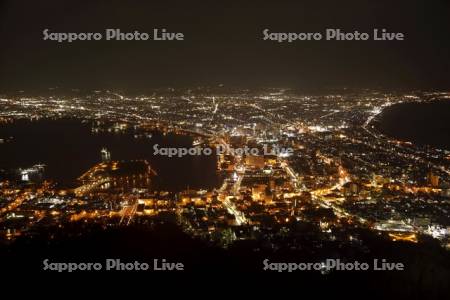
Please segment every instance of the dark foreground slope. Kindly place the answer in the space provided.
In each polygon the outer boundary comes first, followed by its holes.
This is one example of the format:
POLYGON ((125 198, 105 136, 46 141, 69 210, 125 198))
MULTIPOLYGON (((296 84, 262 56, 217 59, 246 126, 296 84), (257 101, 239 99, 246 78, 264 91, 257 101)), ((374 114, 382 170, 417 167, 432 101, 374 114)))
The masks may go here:
MULTIPOLYGON (((320 251, 280 249, 275 251, 257 242, 238 242, 228 249, 219 248, 191 238, 172 224, 161 224, 150 228, 134 227, 107 229, 91 227, 88 232, 84 229, 84 234, 76 236, 80 229, 75 224, 71 235, 67 229, 62 233, 42 234, 30 239, 19 239, 12 244, 1 248, 2 276, 13 278, 26 274, 40 280, 68 278, 73 279, 100 278, 98 276, 126 278, 174 278, 182 280, 204 280, 232 274, 230 285, 239 282, 246 282, 246 273, 253 273, 252 278, 268 277, 276 285, 278 279, 285 284, 295 282, 296 289, 327 287, 328 292, 335 288, 345 287, 353 291, 360 291, 368 295, 387 295, 410 299, 435 298, 445 295, 447 288, 447 282, 450 277, 449 254, 432 241, 421 244, 391 243, 369 233, 365 235, 365 242, 369 248, 369 252, 358 251, 349 246, 338 249, 324 249, 320 251), (263 259, 268 259, 272 262, 309 262, 320 261, 329 256, 349 261, 359 260, 369 262, 376 258, 405 263, 405 272, 359 271, 331 272, 327 275, 317 271, 285 273, 263 270, 263 259), (186 268, 184 272, 126 271, 110 271, 63 273, 43 270, 43 261, 48 258, 50 262, 97 262, 104 263, 107 258, 117 258, 124 262, 132 262, 136 261, 152 263, 154 259, 165 259, 171 262, 182 262, 186 268)), ((304 249, 312 249, 305 245, 304 249)))

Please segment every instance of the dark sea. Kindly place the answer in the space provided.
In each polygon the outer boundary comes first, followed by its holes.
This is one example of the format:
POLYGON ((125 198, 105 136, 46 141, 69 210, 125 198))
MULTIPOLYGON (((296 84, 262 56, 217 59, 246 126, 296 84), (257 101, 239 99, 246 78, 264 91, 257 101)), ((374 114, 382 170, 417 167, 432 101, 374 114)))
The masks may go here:
POLYGON ((394 105, 385 109, 379 119, 377 126, 380 131, 388 136, 398 139, 412 142, 419 145, 428 145, 443 149, 450 150, 450 100, 442 100, 425 103, 405 103, 394 105))
POLYGON ((45 178, 53 180, 63 185, 69 185, 83 173, 101 160, 101 149, 106 148, 110 151, 112 160, 124 160, 147 159, 158 174, 155 180, 158 189, 173 191, 178 191, 188 188, 186 187, 208 189, 218 186, 219 182, 216 172, 216 156, 185 156, 181 158, 170 158, 158 155, 153 155, 153 145, 157 143, 161 147, 192 147, 192 137, 184 135, 170 134, 165 135, 158 131, 152 132, 152 138, 135 138, 133 132, 123 133, 114 133, 104 132, 92 134, 90 123, 83 123, 78 120, 68 119, 50 120, 44 119, 39 121, 19 120, 13 123, 0 125, 0 138, 8 141, 0 144, 0 168, 8 171, 18 168, 27 168, 37 164, 45 164, 45 178))

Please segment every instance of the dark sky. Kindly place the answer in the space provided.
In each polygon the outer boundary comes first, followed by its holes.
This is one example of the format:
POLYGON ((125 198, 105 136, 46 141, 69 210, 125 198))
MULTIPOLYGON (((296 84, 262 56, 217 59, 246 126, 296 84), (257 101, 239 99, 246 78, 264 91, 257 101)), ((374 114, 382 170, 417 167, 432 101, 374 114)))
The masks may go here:
POLYGON ((213 85, 220 83, 230 86, 276 86, 301 88, 354 87, 421 88, 450 88, 449 38, 450 30, 450 1, 382 1, 378 0, 338 1, 211 1, 140 1, 130 0, 48 1, 0 0, 0 89, 20 89, 43 88, 55 86, 89 88, 144 89, 149 87, 164 86, 213 85), (373 28, 385 28, 391 31, 405 33, 406 41, 398 42, 363 41, 356 42, 308 41, 283 44, 260 40, 265 27, 277 32, 322 32, 327 28, 340 28, 346 31, 354 30, 372 32, 373 28), (149 33, 154 28, 164 28, 185 33, 185 42, 130 41, 124 42, 100 41, 59 44, 55 42, 42 40, 42 31, 45 27, 55 32, 104 32, 104 28, 119 28, 123 31, 138 30, 149 33))

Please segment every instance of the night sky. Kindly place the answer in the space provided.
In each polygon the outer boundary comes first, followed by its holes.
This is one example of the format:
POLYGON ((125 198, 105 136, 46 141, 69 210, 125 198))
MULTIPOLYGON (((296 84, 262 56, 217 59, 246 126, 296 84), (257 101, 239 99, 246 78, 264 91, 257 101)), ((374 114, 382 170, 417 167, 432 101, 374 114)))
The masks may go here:
POLYGON ((0 2, 0 90, 44 88, 58 86, 69 88, 109 88, 125 90, 143 90, 150 87, 173 86, 216 85, 220 83, 234 87, 290 87, 303 89, 352 87, 361 88, 450 88, 449 38, 450 30, 450 1, 269 1, 134 1, 91 1, 33 1, 11 0, 0 2), (384 28, 394 32, 404 32, 407 41, 382 42, 378 41, 307 41, 281 44, 262 40, 262 32, 266 27, 275 32, 322 32, 327 28, 340 28, 345 31, 357 30, 371 33, 374 28, 384 28), (53 41, 42 41, 42 31, 45 27, 54 32, 104 32, 105 28, 119 28, 123 31, 151 32, 156 27, 186 34, 184 42, 133 41, 85 41, 61 44, 53 41))

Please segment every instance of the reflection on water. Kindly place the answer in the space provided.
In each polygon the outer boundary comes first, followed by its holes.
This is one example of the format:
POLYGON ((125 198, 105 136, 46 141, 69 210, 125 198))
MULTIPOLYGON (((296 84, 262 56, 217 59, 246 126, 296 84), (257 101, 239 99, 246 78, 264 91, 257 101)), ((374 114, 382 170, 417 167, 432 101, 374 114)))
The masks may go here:
POLYGON ((83 173, 102 159, 101 150, 105 148, 110 150, 112 160, 124 160, 147 159, 159 175, 155 180, 156 188, 173 191, 177 191, 187 188, 212 188, 218 186, 218 179, 216 173, 216 156, 187 156, 180 158, 170 158, 153 155, 153 145, 158 144, 162 147, 191 147, 193 139, 188 136, 172 134, 165 135, 160 132, 154 132, 145 138, 136 138, 132 132, 118 134, 103 132, 92 134, 91 129, 91 124, 74 120, 62 119, 60 120, 42 120, 36 121, 20 120, 10 124, 4 124, 0 126, 0 138, 9 141, 0 144, 0 169, 26 168, 41 163, 47 165, 45 174, 46 178, 55 180, 63 184, 70 184, 83 173))

